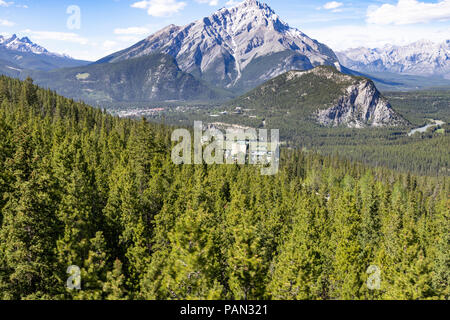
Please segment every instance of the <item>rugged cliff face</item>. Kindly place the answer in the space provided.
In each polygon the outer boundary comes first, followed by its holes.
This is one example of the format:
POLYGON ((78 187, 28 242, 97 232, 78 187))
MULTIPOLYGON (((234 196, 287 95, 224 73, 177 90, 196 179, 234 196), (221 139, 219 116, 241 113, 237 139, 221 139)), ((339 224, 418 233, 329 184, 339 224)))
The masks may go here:
POLYGON ((346 88, 346 92, 338 101, 335 106, 327 109, 317 111, 317 118, 319 123, 325 126, 344 126, 357 128, 361 128, 369 126, 375 127, 394 126, 406 125, 408 122, 394 111, 389 103, 379 92, 371 80, 362 80, 357 83, 353 84, 346 88))
POLYGON ((243 109, 253 110, 254 114, 265 119, 277 119, 278 123, 289 122, 295 125, 302 125, 313 122, 320 125, 333 127, 342 126, 354 128, 400 126, 409 123, 395 112, 387 100, 379 92, 372 81, 366 78, 347 75, 332 67, 321 66, 307 71, 291 71, 267 82, 232 102, 231 106, 243 109))

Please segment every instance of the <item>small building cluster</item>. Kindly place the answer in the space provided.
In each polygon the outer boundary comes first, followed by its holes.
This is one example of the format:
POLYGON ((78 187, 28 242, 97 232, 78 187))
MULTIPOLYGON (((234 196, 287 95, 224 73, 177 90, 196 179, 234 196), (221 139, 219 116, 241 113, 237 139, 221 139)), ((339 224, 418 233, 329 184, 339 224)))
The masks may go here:
MULTIPOLYGON (((251 135, 242 135, 243 129, 228 129, 226 134, 224 136, 224 149, 223 149, 225 161, 230 162, 257 164, 267 164, 272 162, 276 149, 278 146, 267 141, 260 137, 251 138, 251 135)), ((206 144, 210 142, 208 137, 202 137, 202 144, 206 144)), ((207 129, 218 129, 214 125, 210 125, 207 129)))

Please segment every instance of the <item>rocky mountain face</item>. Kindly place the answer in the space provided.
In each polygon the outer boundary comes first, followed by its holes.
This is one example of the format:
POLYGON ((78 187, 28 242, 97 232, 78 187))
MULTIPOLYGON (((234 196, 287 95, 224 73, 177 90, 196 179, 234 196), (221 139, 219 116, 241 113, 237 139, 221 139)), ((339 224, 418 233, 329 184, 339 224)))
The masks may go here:
POLYGON ((393 110, 390 104, 379 92, 372 81, 368 80, 361 80, 346 88, 344 95, 338 100, 334 106, 324 110, 318 110, 317 115, 318 122, 325 126, 344 126, 356 128, 363 128, 368 126, 373 127, 399 126, 408 124, 405 120, 393 110))
POLYGON ((450 40, 440 43, 434 43, 430 41, 423 40, 406 46, 396 46, 388 45, 382 48, 370 49, 364 47, 352 49, 337 53, 341 63, 346 67, 352 69, 362 72, 388 72, 402 74, 425 76, 442 76, 450 80, 450 40))
POLYGON ((227 97, 227 93, 209 88, 206 84, 179 69, 173 57, 163 54, 153 54, 143 57, 110 64, 99 64, 73 68, 61 69, 48 72, 37 71, 28 73, 40 86, 52 88, 64 96, 83 100, 92 103, 117 102, 144 102, 178 100, 219 100, 227 97))
POLYGON ((98 63, 116 62, 143 56, 156 52, 168 54, 174 57, 182 70, 222 87, 242 91, 256 86, 289 70, 307 70, 320 65, 329 65, 340 66, 337 58, 333 51, 325 45, 311 39, 307 35, 283 22, 269 6, 256 0, 247 0, 235 7, 229 9, 225 8, 221 9, 210 16, 183 27, 172 25, 152 35, 131 47, 101 59, 98 63))
POLYGON ((275 118, 281 123, 288 121, 294 121, 299 125, 308 122, 314 122, 323 126, 335 127, 340 126, 354 128, 400 126, 409 123, 395 112, 389 103, 379 92, 372 81, 366 78, 352 76, 341 73, 333 67, 320 66, 308 71, 290 71, 264 84, 245 95, 233 101, 231 105, 242 109, 255 110, 258 116, 271 119, 275 118))
POLYGON ((41 46, 32 42, 28 37, 18 38, 15 34, 8 38, 0 35, 0 47, 6 48, 6 49, 18 52, 40 54, 56 56, 62 56, 49 52, 48 50, 41 46))
POLYGON ((33 42, 27 37, 20 38, 13 34, 11 37, 0 36, 0 73, 15 77, 19 76, 25 70, 36 70, 47 71, 60 68, 81 66, 82 65, 88 64, 88 62, 73 59, 67 56, 50 52, 43 47, 33 42))

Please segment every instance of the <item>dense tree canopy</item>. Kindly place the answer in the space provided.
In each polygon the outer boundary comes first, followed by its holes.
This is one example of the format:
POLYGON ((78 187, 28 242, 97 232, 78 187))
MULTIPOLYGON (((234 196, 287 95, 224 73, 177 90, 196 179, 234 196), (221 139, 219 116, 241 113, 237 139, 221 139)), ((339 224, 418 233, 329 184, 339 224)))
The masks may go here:
POLYGON ((274 176, 261 176, 258 167, 231 165, 174 165, 171 160, 171 127, 114 117, 104 112, 59 96, 53 92, 35 87, 30 79, 24 82, 0 77, 0 299, 449 299, 449 220, 450 207, 448 178, 422 177, 398 173, 382 168, 372 168, 340 159, 291 150, 283 150, 280 173, 274 176), (81 290, 67 289, 68 267, 74 265, 80 268, 81 290), (367 283, 374 275, 369 266, 376 266, 380 271, 380 287, 374 290, 367 283))

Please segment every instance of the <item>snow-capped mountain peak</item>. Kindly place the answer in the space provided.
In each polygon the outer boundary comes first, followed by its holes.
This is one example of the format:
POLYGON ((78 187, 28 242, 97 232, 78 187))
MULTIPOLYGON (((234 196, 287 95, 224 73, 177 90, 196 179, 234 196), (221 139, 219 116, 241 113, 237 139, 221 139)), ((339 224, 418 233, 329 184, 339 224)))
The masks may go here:
POLYGON ((278 15, 265 3, 255 0, 247 0, 231 8, 222 8, 209 16, 182 27, 171 25, 159 31, 131 47, 100 60, 99 62, 116 62, 146 55, 157 52, 161 52, 175 57, 178 64, 183 71, 188 72, 219 85, 226 87, 253 87, 269 79, 288 71, 310 69, 319 65, 338 65, 338 59, 330 48, 308 37, 300 31, 291 27, 280 19, 278 15))
POLYGON ((266 4, 260 2, 256 0, 248 0, 239 4, 234 7, 228 9, 224 8, 212 15, 218 17, 229 17, 231 22, 230 26, 235 27, 227 30, 236 32, 241 27, 251 20, 256 23, 260 23, 264 20, 273 22, 277 22, 286 28, 288 28, 288 25, 280 21, 278 15, 266 4))
POLYGON ((440 43, 435 43, 429 40, 424 39, 405 46, 386 45, 382 48, 376 48, 372 49, 366 48, 361 48, 351 49, 337 53, 342 64, 349 68, 364 72, 390 72, 394 73, 427 76, 431 76, 436 75, 446 77, 450 79, 450 39, 440 43))
POLYGON ((21 52, 26 53, 42 54, 51 55, 55 55, 51 53, 46 49, 34 43, 27 37, 19 38, 15 34, 8 38, 0 36, 0 46, 5 48, 9 50, 21 52))
POLYGON ((27 37, 20 38, 15 34, 11 36, 4 36, 0 35, 0 68, 7 71, 5 74, 16 77, 21 72, 25 70, 35 70, 46 71, 68 67, 75 67, 84 65, 88 62, 76 60, 66 55, 58 54, 50 52, 45 48, 35 43, 27 37))

